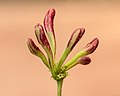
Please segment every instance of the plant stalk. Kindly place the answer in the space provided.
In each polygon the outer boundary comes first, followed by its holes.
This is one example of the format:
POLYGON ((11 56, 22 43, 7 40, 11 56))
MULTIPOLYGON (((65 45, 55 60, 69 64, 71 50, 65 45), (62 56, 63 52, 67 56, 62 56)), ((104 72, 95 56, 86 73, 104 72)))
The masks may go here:
POLYGON ((57 82, 57 96, 62 96, 62 89, 63 79, 59 80, 57 82))

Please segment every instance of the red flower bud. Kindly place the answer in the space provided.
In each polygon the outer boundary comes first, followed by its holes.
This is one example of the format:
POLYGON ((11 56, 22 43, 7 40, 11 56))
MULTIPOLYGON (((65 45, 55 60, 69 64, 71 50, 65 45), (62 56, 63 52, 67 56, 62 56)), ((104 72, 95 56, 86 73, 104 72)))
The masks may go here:
POLYGON ((44 27, 47 34, 48 38, 50 42, 51 49, 53 54, 53 58, 55 56, 56 52, 56 42, 54 30, 54 23, 53 25, 55 13, 55 9, 51 9, 49 10, 48 11, 45 16, 44 21, 44 27))
POLYGON ((29 49, 32 54, 37 55, 39 51, 40 52, 41 52, 39 48, 37 47, 31 38, 28 38, 28 40, 27 44, 29 49))
POLYGON ((49 65, 51 69, 53 66, 53 56, 50 44, 49 43, 43 28, 42 25, 39 24, 35 26, 35 34, 39 43, 40 45, 41 43, 41 45, 46 52, 48 57, 48 61, 50 62, 50 65, 49 65))
POLYGON ((53 25, 54 27, 53 23, 55 14, 55 9, 51 9, 49 10, 48 10, 47 14, 45 16, 44 21, 44 25, 46 32, 52 32, 54 36, 55 39, 55 37, 53 25))
POLYGON ((91 61, 92 60, 88 57, 81 57, 78 61, 78 63, 84 65, 88 65, 91 61))
POLYGON ((45 56, 42 52, 35 44, 31 38, 28 38, 27 45, 31 53, 41 58, 41 59, 48 68, 49 68, 49 66, 47 60, 45 56))
POLYGON ((60 59, 58 64, 58 68, 60 65, 61 67, 67 57, 74 47, 82 37, 85 31, 85 29, 83 28, 77 28, 72 34, 69 41, 67 45, 67 47, 63 53, 63 54, 60 59))
POLYGON ((51 50, 50 45, 47 38, 43 28, 42 25, 38 24, 35 26, 35 34, 40 45, 41 43, 42 47, 46 47, 49 51, 51 50))
POLYGON ((67 46, 68 47, 69 47, 71 51, 74 47, 82 37, 85 32, 85 29, 83 28, 77 28, 72 34, 67 46))
POLYGON ((88 53, 86 54, 90 54, 93 53, 96 49, 99 43, 99 42, 98 38, 93 39, 90 43, 89 43, 85 46, 84 50, 88 53))

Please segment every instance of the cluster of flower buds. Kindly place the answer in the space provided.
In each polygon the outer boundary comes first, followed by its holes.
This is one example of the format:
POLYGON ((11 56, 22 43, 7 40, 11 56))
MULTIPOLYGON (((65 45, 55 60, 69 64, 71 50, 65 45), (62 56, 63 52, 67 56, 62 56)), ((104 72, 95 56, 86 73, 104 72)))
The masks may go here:
POLYGON ((55 11, 54 9, 50 9, 46 14, 44 20, 44 28, 39 22, 35 27, 35 34, 39 44, 40 44, 45 51, 46 53, 46 57, 44 54, 35 44, 32 39, 29 38, 27 44, 29 49, 31 53, 41 58, 41 59, 44 63, 49 69, 51 72, 54 79, 57 80, 65 78, 67 75, 67 71, 78 64, 86 65, 90 63, 91 61, 91 59, 85 55, 88 55, 94 52, 96 49, 98 45, 99 41, 97 38, 94 39, 89 43, 79 52, 70 60, 66 63, 64 65, 64 62, 68 56, 69 54, 73 49, 78 42, 82 37, 85 32, 85 29, 83 28, 79 28, 75 29, 75 30, 72 34, 66 47, 63 53, 60 58, 60 59, 57 63, 55 62, 56 48, 56 42, 54 30, 54 21, 55 11))

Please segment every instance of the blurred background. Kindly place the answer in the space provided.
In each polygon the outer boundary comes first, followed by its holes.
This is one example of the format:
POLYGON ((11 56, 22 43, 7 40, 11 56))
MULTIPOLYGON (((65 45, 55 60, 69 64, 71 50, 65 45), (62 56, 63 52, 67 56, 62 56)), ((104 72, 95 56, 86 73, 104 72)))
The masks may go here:
POLYGON ((26 45, 27 39, 29 37, 33 39, 37 45, 41 48, 38 43, 35 37, 34 31, 34 27, 38 22, 42 24, 46 11, 51 8, 55 8, 56 12, 55 20, 54 24, 57 43, 57 50, 56 61, 58 61, 61 54, 66 46, 69 39, 72 33, 76 28, 81 27, 85 28, 86 32, 83 37, 71 53, 66 61, 67 62, 71 58, 78 52, 89 42, 96 37, 100 39, 100 43, 97 49, 94 54, 90 55, 92 62, 87 66, 78 65, 69 71, 69 76, 64 80, 63 89, 63 93, 62 91, 63 96, 120 96, 120 50, 119 52, 120 46, 120 0, 17 0, 0 0, 0 96, 56 96, 56 82, 52 79, 49 71, 46 67, 41 61, 40 59, 30 53, 26 45))

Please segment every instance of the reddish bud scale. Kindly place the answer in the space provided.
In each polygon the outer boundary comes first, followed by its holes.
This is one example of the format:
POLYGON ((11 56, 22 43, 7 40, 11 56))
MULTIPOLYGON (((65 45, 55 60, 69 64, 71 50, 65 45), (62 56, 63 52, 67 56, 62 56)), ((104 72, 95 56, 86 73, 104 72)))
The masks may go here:
POLYGON ((55 14, 55 10, 54 9, 50 9, 50 11, 49 9, 46 15, 45 14, 44 25, 46 32, 52 32, 55 39, 54 27, 53 29, 54 24, 53 23, 55 14))
POLYGON ((85 31, 85 29, 83 28, 77 28, 72 34, 67 46, 68 48, 70 46, 71 42, 74 43, 72 45, 70 49, 72 50, 74 47, 76 45, 83 35, 85 31), (74 35, 78 32, 79 32, 77 36, 75 37, 74 35), (75 39, 74 42, 72 42, 73 39, 75 39))
POLYGON ((50 50, 51 50, 50 45, 46 36, 43 28, 42 25, 38 24, 35 26, 35 31, 38 42, 44 46, 45 46, 50 50), (36 32, 36 28, 40 29, 39 30, 39 36, 36 32))
POLYGON ((94 52, 98 46, 99 42, 98 38, 93 39, 90 43, 89 43, 86 45, 84 49, 85 49, 85 52, 86 50, 88 54, 90 54, 94 52))

